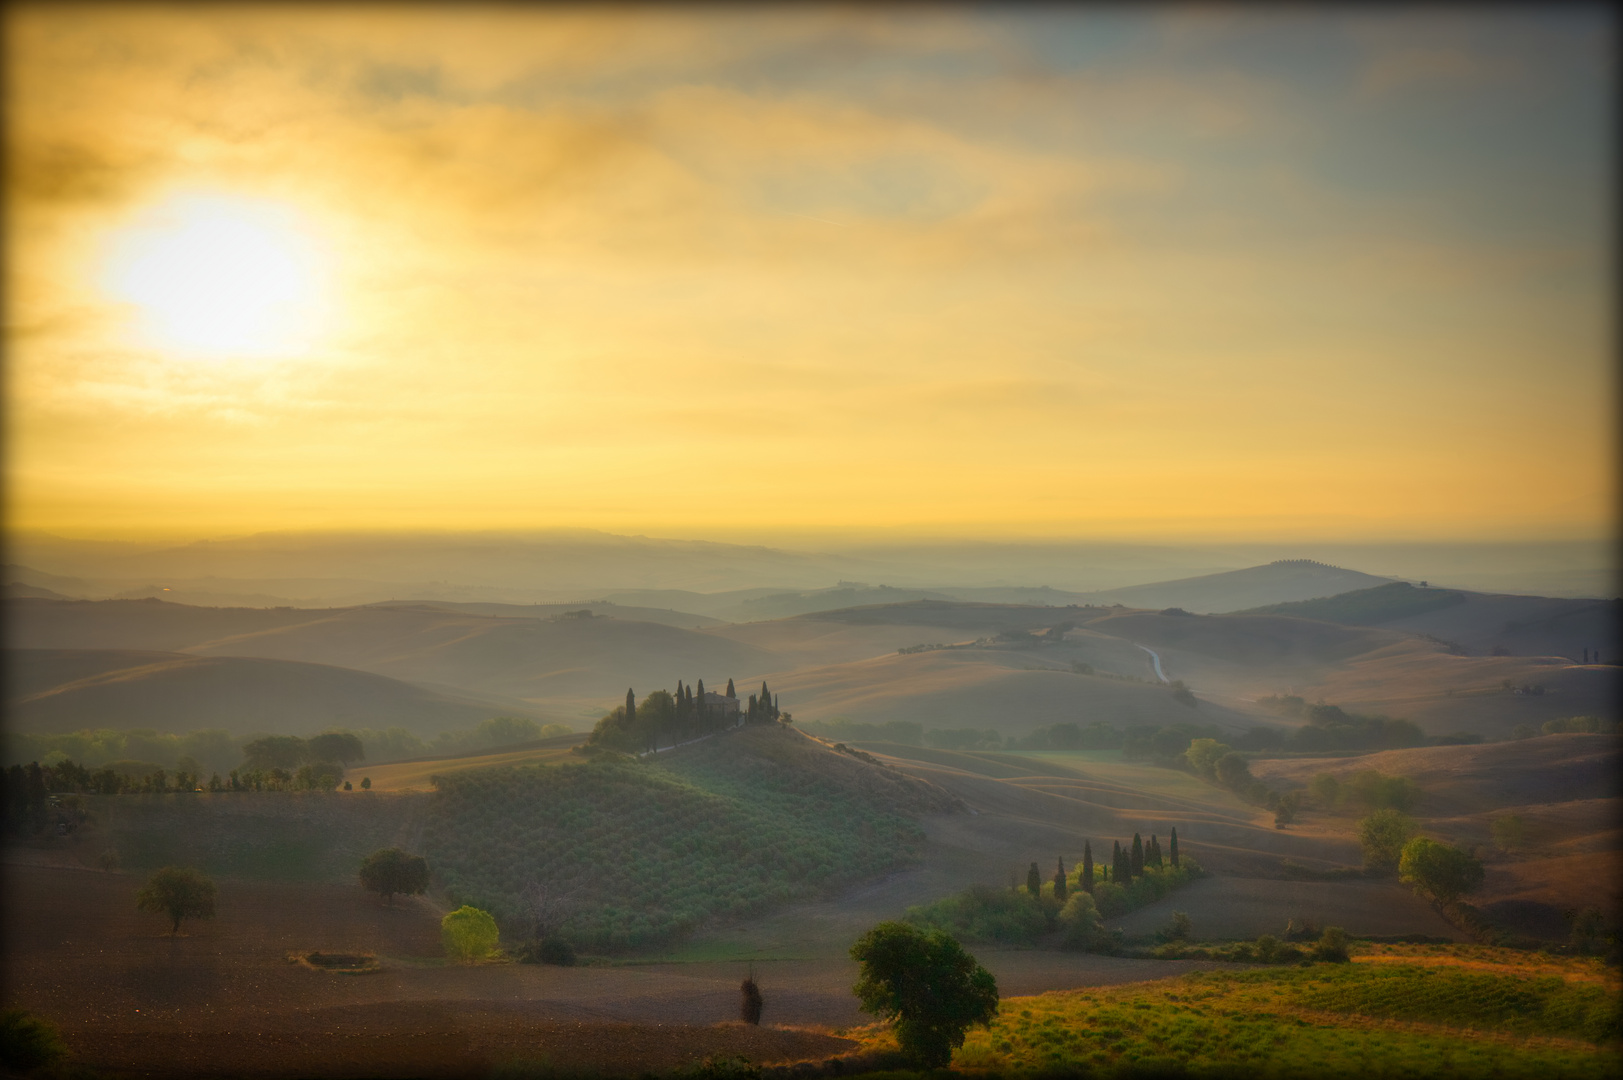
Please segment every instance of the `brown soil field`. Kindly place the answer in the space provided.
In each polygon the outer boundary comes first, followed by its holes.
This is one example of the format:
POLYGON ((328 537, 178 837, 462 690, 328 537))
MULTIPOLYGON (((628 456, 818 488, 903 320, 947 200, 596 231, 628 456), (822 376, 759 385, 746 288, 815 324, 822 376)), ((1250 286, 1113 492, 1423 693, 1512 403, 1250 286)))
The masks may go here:
POLYGON ((1462 941, 1469 940, 1424 901, 1396 882, 1359 881, 1321 882, 1288 881, 1227 877, 1211 877, 1197 880, 1170 897, 1107 923, 1132 935, 1149 934, 1167 925, 1174 910, 1190 915, 1194 940, 1250 939, 1268 933, 1282 938, 1290 921, 1310 921, 1320 926, 1340 926, 1354 936, 1392 936, 1416 933, 1462 941))
MULTIPOLYGON (((1257 760, 1252 764, 1252 774, 1282 789, 1301 788, 1321 772, 1343 778, 1367 768, 1410 778, 1423 792, 1413 812, 1426 834, 1468 848, 1475 847, 1486 864, 1487 880, 1471 901, 1480 906, 1509 901, 1533 901, 1562 911, 1592 905, 1616 908, 1623 900, 1623 748, 1617 736, 1565 734, 1470 746, 1414 748, 1343 758, 1257 760), (1508 813, 1519 816, 1526 831, 1521 848, 1506 853, 1494 847, 1493 820, 1508 813)), ((1353 837, 1359 810, 1343 807, 1329 814, 1311 810, 1294 830, 1314 830, 1329 836, 1353 837)))
MULTIPOLYGON (((356 887, 221 882, 217 919, 187 921, 173 938, 160 917, 135 911, 138 876, 12 862, 5 864, 5 1007, 22 1007, 58 1023, 77 1063, 114 1076, 475 1076, 506 1060, 542 1061, 554 1067, 623 1073, 672 1068, 713 1055, 740 1055, 758 1063, 825 1059, 855 1048, 829 1029, 866 1022, 849 990, 858 972, 849 957, 751 963, 766 1000, 765 1024, 755 1028, 736 1022, 739 982, 751 965, 738 961, 561 968, 511 964, 447 965, 441 958, 437 909, 422 900, 401 900, 389 908, 356 887), (289 960, 290 954, 315 950, 376 953, 380 970, 358 976, 322 972, 289 960)), ((1139 981, 1212 966, 1044 952, 989 950, 980 954, 1006 994, 1139 981)))

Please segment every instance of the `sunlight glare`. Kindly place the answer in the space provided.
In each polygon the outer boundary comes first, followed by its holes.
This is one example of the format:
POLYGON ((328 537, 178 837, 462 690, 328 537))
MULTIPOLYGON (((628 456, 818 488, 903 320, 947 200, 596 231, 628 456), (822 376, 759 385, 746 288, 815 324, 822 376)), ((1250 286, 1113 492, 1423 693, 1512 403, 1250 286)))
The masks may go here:
POLYGON ((166 351, 217 357, 295 355, 307 351, 322 324, 322 262, 303 222, 289 207, 255 200, 196 195, 177 197, 154 209, 141 223, 117 235, 107 266, 103 286, 110 295, 139 309, 143 342, 166 351))

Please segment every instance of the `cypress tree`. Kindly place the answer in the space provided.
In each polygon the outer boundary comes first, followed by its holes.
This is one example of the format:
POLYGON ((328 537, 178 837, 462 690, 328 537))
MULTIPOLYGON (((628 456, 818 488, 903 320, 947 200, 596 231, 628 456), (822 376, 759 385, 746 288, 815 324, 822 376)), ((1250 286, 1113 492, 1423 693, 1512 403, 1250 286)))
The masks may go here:
POLYGON ((1093 862, 1090 843, 1085 841, 1082 870, 1079 880, 1079 884, 1084 891, 1091 894, 1093 890, 1093 862))
POLYGON ((1113 877, 1119 884, 1130 885, 1132 880, 1132 872, 1130 850, 1125 846, 1120 848, 1116 864, 1113 868, 1113 877))
POLYGON ((737 697, 733 681, 730 677, 727 684, 724 696, 731 699, 735 699, 737 697))
POLYGON ((1171 865, 1176 868, 1180 865, 1179 860, 1179 852, 1176 828, 1174 827, 1171 831, 1169 838, 1169 853, 1171 865))
POLYGON ((1063 860, 1061 856, 1058 861, 1056 874, 1054 880, 1054 895, 1056 900, 1062 904, 1066 901, 1067 891, 1066 875, 1063 865, 1063 860))
POLYGON ((1026 886, 1028 891, 1034 898, 1040 896, 1041 886, 1041 874, 1037 862, 1032 862, 1028 871, 1026 886))
POLYGON ((741 985, 741 1019, 746 1023, 759 1026, 763 1003, 763 998, 751 972, 741 985))
POLYGON ((1147 852, 1147 861, 1149 865, 1158 869, 1162 868, 1163 864, 1162 855, 1157 836, 1152 834, 1147 852))
POLYGON ((702 718, 705 714, 705 692, 702 678, 698 680, 697 685, 695 698, 697 714, 702 718))
POLYGON ((635 720, 635 701, 632 688, 628 688, 625 705, 625 719, 628 725, 635 720))
POLYGON ((1131 872, 1134 877, 1142 877, 1144 870, 1144 846, 1140 835, 1135 832, 1131 852, 1131 872))

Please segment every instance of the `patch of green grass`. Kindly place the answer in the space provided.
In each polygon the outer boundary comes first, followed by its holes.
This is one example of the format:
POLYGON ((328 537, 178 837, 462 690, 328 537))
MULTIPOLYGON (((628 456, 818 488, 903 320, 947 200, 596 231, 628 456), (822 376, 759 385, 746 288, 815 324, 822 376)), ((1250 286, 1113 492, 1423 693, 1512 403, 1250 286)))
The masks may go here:
POLYGON ((1007 999, 990 1029, 971 1032, 959 1057, 961 1066, 1001 1073, 1034 1075, 1087 1071, 1106 1076, 1158 1071, 1194 1076, 1497 1076, 1598 1077, 1615 1075, 1623 1064, 1617 1048, 1617 987, 1544 975, 1499 974, 1407 964, 1355 964, 1233 973, 1202 972, 1163 982, 1007 999))

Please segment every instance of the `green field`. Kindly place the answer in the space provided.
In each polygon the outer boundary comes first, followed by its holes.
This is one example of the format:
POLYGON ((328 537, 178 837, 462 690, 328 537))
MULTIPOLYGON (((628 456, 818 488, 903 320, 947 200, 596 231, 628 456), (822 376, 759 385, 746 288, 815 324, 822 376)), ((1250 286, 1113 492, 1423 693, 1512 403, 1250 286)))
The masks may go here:
POLYGON ((829 886, 878 874, 912 858, 923 833, 887 799, 824 772, 790 768, 743 750, 744 739, 731 738, 732 746, 655 762, 608 761, 458 772, 441 778, 426 811, 422 849, 453 902, 474 904, 495 914, 510 937, 526 934, 524 894, 528 881, 543 881, 555 892, 573 892, 574 902, 563 932, 587 949, 612 950, 658 943, 691 930, 713 916, 736 917, 818 893, 829 886))
MULTIPOLYGON (((1005 999, 991 1028, 972 1031, 953 1061, 959 1071, 998 1075, 1076 1074, 1115 1075, 1406 1077, 1599 1077, 1616 1075, 1623 1062, 1619 1052, 1619 1000, 1617 976, 1592 960, 1542 961, 1537 955, 1474 947, 1386 946, 1354 963, 1238 972, 1202 972, 1164 981, 1005 999)), ((893 1044, 884 1028, 857 1033, 875 1048, 893 1044)))

